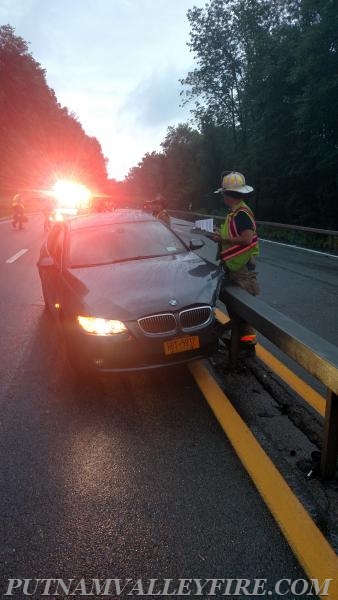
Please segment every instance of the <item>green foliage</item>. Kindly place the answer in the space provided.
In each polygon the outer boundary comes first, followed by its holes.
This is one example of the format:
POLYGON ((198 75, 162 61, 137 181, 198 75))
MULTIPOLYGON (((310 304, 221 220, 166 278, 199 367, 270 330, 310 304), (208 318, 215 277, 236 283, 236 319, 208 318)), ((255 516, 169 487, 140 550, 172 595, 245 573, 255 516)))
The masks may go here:
POLYGON ((170 128, 163 144, 162 163, 163 189, 174 206, 185 208, 191 200, 195 209, 202 206, 216 211, 217 203, 211 192, 219 185, 221 172, 225 170, 240 170, 255 188, 253 205, 258 219, 333 229, 338 229, 338 110, 338 13, 336 0, 210 0, 203 8, 193 7, 187 14, 190 26, 190 40, 188 44, 195 59, 195 67, 182 81, 183 102, 193 102, 194 128, 183 124, 176 128, 170 128))
POLYGON ((334 236, 309 232, 279 228, 270 227, 266 225, 259 225, 258 228, 259 238, 296 245, 298 246, 326 251, 331 251, 336 252, 338 249, 338 236, 334 236))
POLYGON ((157 194, 163 192, 164 182, 164 176, 163 157, 160 153, 152 152, 151 154, 147 153, 137 167, 134 167, 130 170, 126 179, 126 184, 134 190, 134 196, 143 200, 141 201, 153 200, 157 194))
POLYGON ((142 196, 144 200, 152 199, 160 192, 171 207, 188 207, 190 203, 195 205, 207 192, 207 175, 205 150, 202 143, 203 137, 198 131, 186 124, 182 124, 175 127, 169 127, 162 145, 163 152, 146 154, 138 165, 130 170, 127 179, 127 183, 133 186, 142 196))
POLYGON ((28 45, 22 38, 15 35, 14 30, 10 25, 0 26, 0 150, 1 154, 0 171, 0 191, 8 197, 17 191, 41 188, 46 188, 52 184, 56 177, 71 177, 96 188, 101 188, 107 179, 106 164, 99 142, 95 139, 86 135, 75 115, 59 104, 54 92, 46 83, 45 72, 28 51, 28 45))

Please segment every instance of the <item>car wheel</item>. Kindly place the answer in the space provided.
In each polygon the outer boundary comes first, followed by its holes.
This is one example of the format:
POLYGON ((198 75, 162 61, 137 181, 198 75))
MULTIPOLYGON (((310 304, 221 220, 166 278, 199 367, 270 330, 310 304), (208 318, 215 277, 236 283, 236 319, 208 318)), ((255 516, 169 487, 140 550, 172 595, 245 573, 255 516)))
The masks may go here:
POLYGON ((84 364, 83 360, 70 349, 66 343, 67 359, 73 371, 80 377, 85 379, 90 378, 92 374, 88 366, 84 364))
POLYGON ((86 382, 92 381, 95 371, 81 355, 78 350, 74 336, 71 332, 71 327, 66 324, 63 324, 64 338, 65 342, 66 354, 68 361, 73 371, 81 381, 86 382))

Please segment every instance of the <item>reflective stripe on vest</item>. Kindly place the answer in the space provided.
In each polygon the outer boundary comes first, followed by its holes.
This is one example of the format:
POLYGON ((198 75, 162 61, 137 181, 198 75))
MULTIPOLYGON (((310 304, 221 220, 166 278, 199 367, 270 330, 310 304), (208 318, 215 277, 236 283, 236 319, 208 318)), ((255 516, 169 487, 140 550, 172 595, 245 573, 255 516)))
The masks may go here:
POLYGON ((256 334, 248 334, 240 337, 240 341, 242 342, 246 342, 250 343, 255 342, 257 337, 256 334))
POLYGON ((259 254, 258 239, 256 231, 256 226, 253 214, 249 207, 245 203, 244 201, 241 201, 232 212, 229 213, 224 223, 221 227, 221 235, 230 238, 230 240, 223 240, 222 243, 223 248, 220 254, 221 259, 225 262, 227 266, 230 270, 237 271, 247 263, 251 257, 259 254), (248 245, 237 244, 231 245, 231 238, 239 236, 235 221, 236 216, 240 211, 245 212, 251 220, 254 232, 254 235, 250 244, 248 245))

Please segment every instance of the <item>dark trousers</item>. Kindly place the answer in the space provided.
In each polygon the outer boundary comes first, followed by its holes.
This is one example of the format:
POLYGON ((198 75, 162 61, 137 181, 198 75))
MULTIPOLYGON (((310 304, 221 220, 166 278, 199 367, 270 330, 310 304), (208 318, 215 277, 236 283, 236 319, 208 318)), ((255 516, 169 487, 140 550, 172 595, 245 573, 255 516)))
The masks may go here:
MULTIPOLYGON (((254 296, 258 295, 260 290, 256 272, 253 268, 249 270, 246 265, 236 272, 228 270, 225 266, 224 284, 225 288, 227 283, 232 283, 244 289, 249 293, 254 296)), ((240 340, 242 344, 256 344, 256 331, 251 325, 243 320, 240 320, 240 340)), ((226 306, 226 302, 222 297, 222 286, 220 294, 220 299, 226 306)), ((232 316, 230 309, 227 309, 231 320, 232 316)))

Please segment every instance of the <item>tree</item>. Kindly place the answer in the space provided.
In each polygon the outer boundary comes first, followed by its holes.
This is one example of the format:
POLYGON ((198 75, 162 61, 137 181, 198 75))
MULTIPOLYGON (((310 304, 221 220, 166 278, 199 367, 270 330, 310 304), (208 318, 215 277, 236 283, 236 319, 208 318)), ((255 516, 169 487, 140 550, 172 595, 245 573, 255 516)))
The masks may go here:
POLYGON ((338 116, 335 108, 338 102, 338 15, 336 2, 332 0, 303 0, 300 5, 296 28, 297 42, 294 65, 290 75, 294 87, 297 91, 295 97, 295 110, 294 143, 291 154, 293 179, 298 182, 294 194, 294 204, 290 209, 296 208, 298 214, 309 223, 330 227, 338 226, 337 186, 338 182, 337 168, 338 160, 338 116))
POLYGON ((138 165, 130 170, 126 179, 128 186, 134 188, 134 196, 138 204, 142 203, 147 200, 151 200, 155 198, 156 194, 163 193, 164 184, 163 161, 163 156, 161 153, 153 152, 151 153, 146 153, 138 165))
MULTIPOLYGON (((196 67, 182 82, 186 101, 195 100, 193 115, 203 136, 203 145, 209 145, 215 144, 214 164, 223 162, 223 168, 242 170, 254 185, 261 218, 330 226, 338 222, 338 210, 336 201, 337 179, 336 170, 338 146, 338 117, 333 107, 337 105, 338 92, 338 16, 335 0, 212 0, 203 8, 193 8, 187 12, 191 27, 189 44, 196 61, 196 67)), ((209 160, 209 177, 214 168, 209 160)))
POLYGON ((10 25, 0 26, 0 147, 2 158, 0 165, 0 173, 1 191, 7 194, 26 189, 46 188, 57 176, 61 177, 70 176, 96 188, 102 186, 107 179, 106 164, 99 142, 94 138, 87 136, 75 115, 60 106, 54 92, 46 83, 45 72, 28 51, 28 45, 22 38, 15 35, 14 30, 10 25))
POLYGON ((175 127, 172 126, 168 127, 167 134, 161 145, 164 152, 165 196, 170 199, 171 205, 183 208, 185 208, 191 203, 196 206, 197 199, 200 203, 206 192, 207 179, 206 164, 201 134, 196 130, 187 124, 180 124, 175 127))

